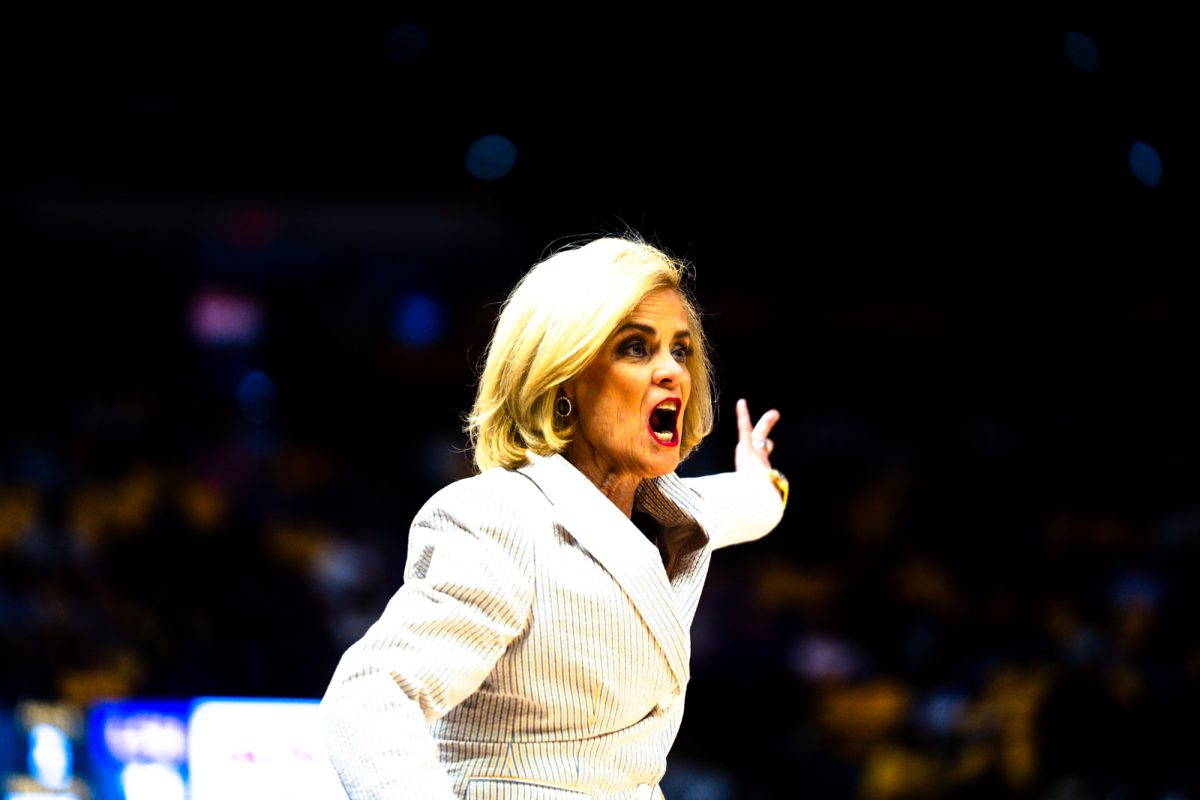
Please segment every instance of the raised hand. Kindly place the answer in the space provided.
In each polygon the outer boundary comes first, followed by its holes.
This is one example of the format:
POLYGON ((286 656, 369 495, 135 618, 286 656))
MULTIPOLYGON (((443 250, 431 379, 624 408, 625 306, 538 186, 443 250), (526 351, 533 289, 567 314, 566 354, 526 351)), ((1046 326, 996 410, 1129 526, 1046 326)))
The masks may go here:
POLYGON ((738 399, 736 407, 738 434, 738 443, 735 449, 735 467, 738 471, 753 470, 769 473, 771 469, 770 457, 775 444, 769 437, 770 432, 781 416, 777 409, 769 409, 753 426, 746 399, 738 399))

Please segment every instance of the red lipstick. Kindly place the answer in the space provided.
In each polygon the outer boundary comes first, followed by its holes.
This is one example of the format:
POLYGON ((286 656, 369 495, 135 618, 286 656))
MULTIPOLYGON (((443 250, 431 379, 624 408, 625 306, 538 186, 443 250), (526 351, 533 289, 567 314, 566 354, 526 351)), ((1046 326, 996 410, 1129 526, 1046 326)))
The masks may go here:
POLYGON ((665 399, 655 406, 649 416, 647 427, 651 435, 658 444, 667 447, 678 447, 680 439, 678 425, 682 404, 681 398, 674 397, 665 399))

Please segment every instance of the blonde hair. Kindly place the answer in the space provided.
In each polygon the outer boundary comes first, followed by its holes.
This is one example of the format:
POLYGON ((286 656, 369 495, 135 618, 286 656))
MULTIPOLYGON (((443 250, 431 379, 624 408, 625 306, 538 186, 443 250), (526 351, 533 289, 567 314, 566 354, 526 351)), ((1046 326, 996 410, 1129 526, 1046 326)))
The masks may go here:
POLYGON ((503 305, 486 352, 485 363, 466 428, 473 447, 476 467, 481 471, 493 467, 515 468, 528 463, 529 454, 548 455, 564 451, 575 432, 574 416, 565 423, 553 413, 559 387, 578 376, 644 298, 655 289, 675 289, 684 304, 691 333, 691 352, 685 361, 693 384, 679 444, 684 457, 711 432, 714 418, 710 360, 697 309, 684 283, 690 272, 689 266, 640 239, 607 237, 563 249, 538 263, 520 280, 503 305))

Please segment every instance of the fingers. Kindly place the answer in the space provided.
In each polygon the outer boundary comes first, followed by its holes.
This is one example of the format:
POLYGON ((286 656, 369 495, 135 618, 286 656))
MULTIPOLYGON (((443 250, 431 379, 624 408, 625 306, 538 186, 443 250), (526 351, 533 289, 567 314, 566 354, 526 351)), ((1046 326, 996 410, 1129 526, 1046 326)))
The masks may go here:
POLYGON ((748 445, 756 455, 766 463, 768 457, 774 449, 774 442, 768 437, 771 431, 780 418, 780 413, 775 409, 771 409, 764 414, 756 424, 752 425, 748 405, 745 399, 739 399, 736 404, 739 444, 748 445))
POLYGON ((763 415, 753 429, 752 438, 756 440, 767 440, 771 430, 780 418, 780 413, 775 409, 771 409, 763 415))
POLYGON ((754 438, 750 415, 747 402, 744 398, 737 400, 736 410, 738 433, 739 441, 749 442, 754 438))

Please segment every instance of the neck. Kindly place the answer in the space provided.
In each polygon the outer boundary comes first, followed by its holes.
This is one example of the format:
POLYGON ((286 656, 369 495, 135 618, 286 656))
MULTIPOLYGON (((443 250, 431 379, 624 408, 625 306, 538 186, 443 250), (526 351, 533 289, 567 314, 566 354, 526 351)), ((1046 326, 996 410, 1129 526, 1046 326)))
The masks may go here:
POLYGON ((598 464, 593 459, 583 458, 577 453, 573 454, 568 452, 563 454, 568 461, 585 476, 615 505, 629 518, 632 514, 635 492, 642 479, 635 476, 606 468, 598 464))

